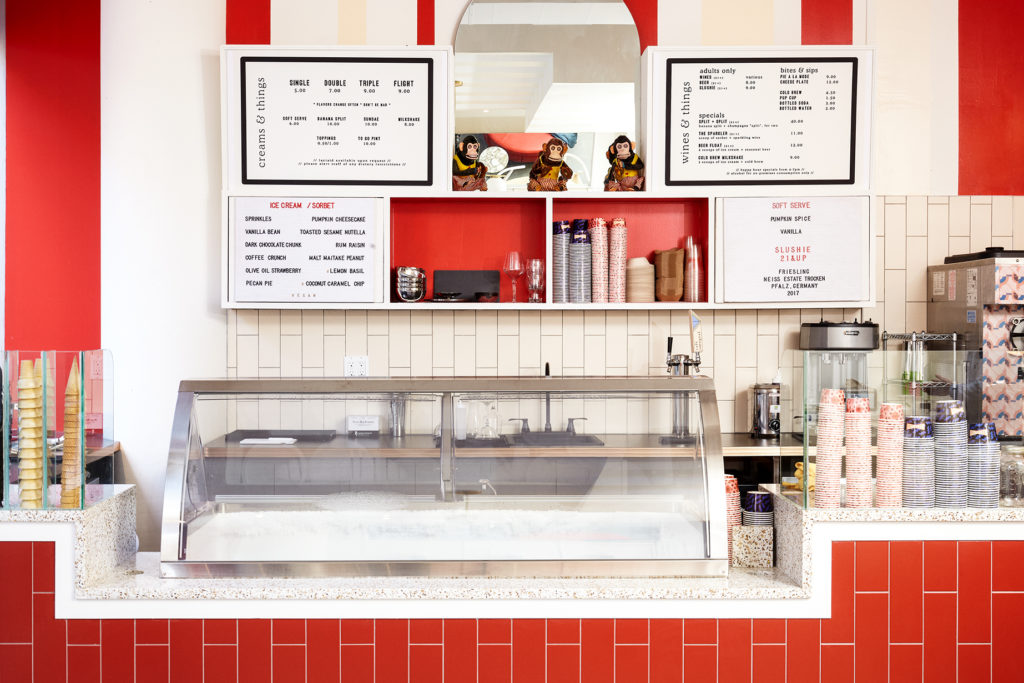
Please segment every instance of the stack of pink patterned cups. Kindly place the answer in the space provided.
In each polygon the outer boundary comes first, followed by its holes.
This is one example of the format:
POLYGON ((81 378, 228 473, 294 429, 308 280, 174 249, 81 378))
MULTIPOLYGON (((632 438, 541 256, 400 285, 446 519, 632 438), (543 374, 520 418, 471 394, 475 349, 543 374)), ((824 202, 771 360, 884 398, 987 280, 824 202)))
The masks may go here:
POLYGON ((843 455, 844 424, 845 412, 845 395, 842 389, 822 389, 819 403, 817 419, 816 480, 814 502, 816 508, 839 508, 841 501, 841 490, 840 485, 843 455))
POLYGON ((880 406, 877 435, 876 486, 876 506, 881 507, 902 507, 904 416, 904 407, 897 403, 884 403, 880 406))
POLYGON ((591 240, 591 266, 592 270, 591 287, 591 302, 596 303, 608 303, 609 287, 609 238, 607 226, 605 220, 601 218, 591 218, 589 224, 589 229, 591 240))
POLYGON ((725 475, 726 513, 726 518, 728 530, 728 554, 730 566, 732 561, 733 535, 733 531, 734 527, 742 526, 742 516, 740 502, 740 495, 738 481, 734 475, 725 475))
POLYGON ((863 397, 852 397, 847 399, 845 421, 846 507, 871 507, 873 502, 872 469, 871 449, 872 445, 870 399, 863 397))
POLYGON ((624 218, 614 218, 612 224, 609 235, 608 258, 608 301, 612 303, 626 303, 626 272, 627 250, 627 230, 624 218))

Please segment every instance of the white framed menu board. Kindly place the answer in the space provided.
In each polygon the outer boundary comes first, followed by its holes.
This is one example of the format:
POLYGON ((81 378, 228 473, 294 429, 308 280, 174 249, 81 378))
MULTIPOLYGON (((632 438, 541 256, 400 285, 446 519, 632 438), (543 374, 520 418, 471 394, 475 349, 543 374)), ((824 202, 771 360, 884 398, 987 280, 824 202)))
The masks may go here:
POLYGON ((870 300, 871 249, 870 202, 867 196, 785 196, 781 197, 731 197, 718 199, 716 207, 717 260, 720 276, 716 285, 716 300, 720 303, 747 304, 756 303, 799 304, 838 302, 861 304, 870 300))
POLYGON ((241 196, 229 198, 228 270, 226 304, 239 307, 301 307, 311 305, 378 302, 381 297, 380 287, 382 258, 379 244, 382 200, 376 198, 266 197, 241 196))
POLYGON ((318 187, 336 195, 338 188, 352 188, 354 194, 366 194, 365 187, 405 189, 447 187, 437 151, 448 144, 450 102, 449 49, 433 47, 383 48, 321 48, 317 49, 229 46, 222 50, 223 108, 225 186, 229 194, 274 194, 295 186, 318 187))
POLYGON ((827 192, 869 192, 870 118, 872 91, 872 52, 867 48, 804 48, 695 50, 652 48, 645 64, 645 86, 650 107, 648 151, 658 167, 652 179, 659 188, 706 186, 731 193, 728 188, 756 185, 827 187, 827 192))

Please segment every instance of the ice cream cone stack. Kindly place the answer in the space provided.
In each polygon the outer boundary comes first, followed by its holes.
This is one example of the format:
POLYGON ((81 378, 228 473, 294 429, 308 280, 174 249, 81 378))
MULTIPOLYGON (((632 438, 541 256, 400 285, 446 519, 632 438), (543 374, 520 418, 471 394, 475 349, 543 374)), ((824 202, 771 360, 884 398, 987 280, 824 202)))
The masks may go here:
POLYGON ((83 451, 81 437, 82 426, 81 417, 81 385, 79 379, 79 368, 77 358, 72 361, 70 373, 65 392, 63 457, 61 475, 61 499, 60 508, 81 508, 82 458, 83 451))
POLYGON ((21 507, 31 509, 41 509, 45 489, 43 471, 43 445, 45 437, 45 427, 43 420, 42 360, 38 358, 34 363, 30 360, 23 360, 20 365, 19 379, 17 383, 19 418, 19 487, 21 507))

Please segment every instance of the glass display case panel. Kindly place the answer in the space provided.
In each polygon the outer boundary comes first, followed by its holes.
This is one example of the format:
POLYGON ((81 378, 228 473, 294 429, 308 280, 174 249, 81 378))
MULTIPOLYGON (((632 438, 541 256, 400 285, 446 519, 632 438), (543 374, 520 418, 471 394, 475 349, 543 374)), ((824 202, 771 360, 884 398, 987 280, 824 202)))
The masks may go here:
POLYGON ((489 560, 617 559, 622 560, 690 559, 709 557, 706 450, 697 391, 684 391, 677 394, 630 393, 618 394, 516 393, 468 393, 455 395, 454 493, 472 514, 445 521, 466 542, 474 543, 474 556, 489 560), (685 411, 686 435, 673 436, 675 408, 685 411))
POLYGON ((320 575, 723 575, 727 571, 724 485, 716 402, 710 378, 435 378, 343 380, 216 380, 184 382, 179 395, 168 465, 160 566, 165 576, 320 575))
POLYGON ((216 394, 195 397, 181 510, 183 544, 179 547, 180 559, 198 562, 265 562, 287 557, 294 561, 355 561, 387 559, 403 555, 402 540, 391 534, 376 534, 394 514, 432 508, 441 488, 439 439, 434 436, 441 418, 440 394, 410 393, 399 396, 386 394, 216 394))

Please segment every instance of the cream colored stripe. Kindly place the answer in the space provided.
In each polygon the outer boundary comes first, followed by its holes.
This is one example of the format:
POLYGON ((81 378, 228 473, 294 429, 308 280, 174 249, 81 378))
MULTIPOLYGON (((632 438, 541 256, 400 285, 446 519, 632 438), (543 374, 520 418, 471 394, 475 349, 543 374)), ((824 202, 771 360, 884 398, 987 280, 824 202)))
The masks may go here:
POLYGON ((874 6, 879 3, 868 0, 852 0, 852 45, 867 45, 867 26, 871 25, 874 20, 874 6))
POLYGON ((658 3, 658 45, 666 47, 679 46, 697 46, 701 44, 701 22, 702 4, 701 0, 677 0, 663 1, 658 3))
POLYGON ((774 32, 773 41, 775 45, 795 46, 801 44, 802 35, 801 20, 802 16, 801 7, 801 0, 774 0, 774 32))
POLYGON ((371 45, 417 45, 417 0, 376 0, 366 5, 366 44, 371 45))
POLYGON ((874 132, 875 158, 873 192, 880 194, 929 194, 931 186, 932 140, 931 130, 933 102, 941 101, 957 93, 934 90, 931 75, 932 0, 902 0, 890 3, 874 2, 872 22, 867 27, 867 42, 875 46, 875 128, 874 132))
POLYGON ((271 43, 277 45, 332 45, 337 43, 338 9, 337 0, 271 0, 271 43))
POLYGON ((470 3, 470 0, 434 0, 435 12, 435 44, 443 46, 448 45, 454 45, 457 30, 464 11, 470 3))
POLYGON ((341 45, 363 45, 367 43, 367 34, 368 30, 367 19, 367 0, 336 0, 337 6, 337 43, 341 45))
POLYGON ((707 45, 773 45, 774 13, 772 0, 710 0, 703 3, 701 20, 702 34, 702 44, 707 45))
POLYGON ((930 35, 931 90, 930 107, 932 116, 931 135, 931 179, 928 194, 953 195, 958 194, 959 174, 959 105, 958 16, 958 0, 934 0, 930 3, 932 28, 930 35))

